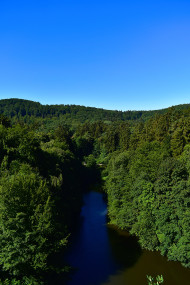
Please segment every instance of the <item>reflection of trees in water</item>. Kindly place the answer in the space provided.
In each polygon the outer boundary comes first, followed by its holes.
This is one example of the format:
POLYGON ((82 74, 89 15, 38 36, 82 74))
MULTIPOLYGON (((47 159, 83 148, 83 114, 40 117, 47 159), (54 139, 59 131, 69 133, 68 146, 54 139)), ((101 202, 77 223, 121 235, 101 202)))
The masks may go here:
POLYGON ((133 266, 138 260, 142 253, 142 251, 138 242, 136 238, 124 232, 123 233, 111 227, 108 227, 108 235, 110 244, 110 248, 112 252, 113 256, 114 259, 117 265, 119 270, 126 269, 133 266))

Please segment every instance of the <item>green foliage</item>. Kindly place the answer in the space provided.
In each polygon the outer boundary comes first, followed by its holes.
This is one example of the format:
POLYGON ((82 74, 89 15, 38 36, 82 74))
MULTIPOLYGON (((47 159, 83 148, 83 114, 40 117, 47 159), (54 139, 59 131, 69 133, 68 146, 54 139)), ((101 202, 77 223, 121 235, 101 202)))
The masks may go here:
MULTIPOLYGON (((163 116, 168 113, 173 117, 173 113, 180 114, 181 111, 188 113, 189 111, 189 104, 179 105, 171 108, 163 109, 155 111, 116 111, 106 110, 98 108, 87 107, 74 105, 41 105, 40 103, 27 100, 17 99, 5 99, 0 101, 0 113, 7 117, 11 118, 12 122, 18 122, 18 121, 31 124, 35 127, 39 122, 40 126, 42 123, 50 130, 54 129, 62 123, 66 123, 70 125, 76 126, 80 123, 86 123, 87 121, 92 123, 102 121, 108 124, 118 121, 122 122, 125 121, 137 121, 141 120, 145 121, 153 117, 158 114, 161 115, 161 119, 158 122, 157 126, 159 130, 159 137, 163 137, 163 135, 167 129, 168 122, 167 115, 165 119, 163 116)), ((128 135, 122 138, 123 143, 120 144, 128 144, 128 135)), ((97 127, 97 136, 99 131, 101 131, 101 125, 100 128, 97 127)))
POLYGON ((72 225, 75 216, 79 213, 81 205, 81 186, 101 181, 99 173, 101 168, 104 184, 104 188, 108 196, 108 213, 110 222, 138 236, 140 244, 145 248, 152 250, 159 250, 171 260, 178 260, 185 266, 190 267, 190 236, 189 232, 190 220, 190 112, 189 104, 158 111, 119 112, 73 105, 46 106, 26 100, 12 99, 8 100, 0 100, 0 163, 0 262, 1 268, 16 276, 23 276, 28 271, 30 275, 37 272, 50 270, 49 260, 53 253, 66 246, 68 233, 66 229, 72 225), (9 116, 11 121, 4 116, 9 116))
POLYGON ((34 173, 28 165, 21 165, 19 169, 17 169, 17 173, 7 175, 1 178, 0 185, 0 244, 2 245, 0 249, 0 264, 3 270, 11 272, 14 275, 22 275, 33 270, 48 270, 47 260, 49 255, 57 250, 62 244, 66 244, 67 240, 67 235, 62 240, 60 234, 56 233, 55 223, 53 216, 54 206, 52 201, 51 194, 46 181, 41 178, 38 174, 34 173))
POLYGON ((72 225, 74 214, 80 210, 82 191, 79 191, 80 183, 82 179, 81 171, 82 165, 75 156, 74 149, 74 144, 71 139, 72 134, 66 126, 61 126, 53 133, 39 132, 29 126, 20 124, 16 124, 9 128, 3 124, 0 125, 0 268, 9 278, 0 282, 4 284, 42 284, 39 278, 49 272, 54 271, 64 272, 67 268, 61 265, 61 269, 53 264, 54 255, 59 252, 64 250, 68 242, 68 238, 69 234, 68 229, 72 225))
MULTIPOLYGON (((188 142, 189 142, 189 125, 185 118, 181 117, 179 121, 179 113, 176 113, 172 111, 165 115, 156 117, 145 123, 139 123, 131 127, 129 144, 125 151, 119 146, 114 146, 118 150, 109 149, 112 153, 109 157, 107 167, 105 171, 105 187, 108 194, 108 211, 110 222, 138 236, 140 244, 145 248, 152 250, 160 250, 162 254, 167 255, 170 260, 179 260, 185 267, 190 267, 190 258, 189 251, 190 237, 188 228, 190 225, 190 214, 189 210, 190 204, 190 193, 189 182, 190 166, 189 162, 190 154, 188 142)), ((189 112, 185 114, 189 117, 189 112)), ((117 129, 117 135, 120 136, 117 129)))
POLYGON ((6 127, 6 128, 10 127, 11 124, 10 119, 9 119, 5 116, 2 114, 0 116, 0 124, 6 127))
POLYGON ((158 285, 163 283, 164 281, 163 276, 161 275, 156 276, 156 282, 154 282, 154 278, 152 276, 148 276, 147 274, 148 284, 149 285, 158 285))
MULTIPOLYGON (((118 111, 112 111, 101 109, 96 108, 73 105, 41 105, 40 103, 27 100, 17 99, 6 99, 4 100, 0 100, 0 113, 11 118, 15 118, 20 120, 24 118, 24 120, 30 122, 34 118, 47 118, 49 119, 54 118, 60 121, 60 118, 64 118, 66 122, 76 121, 84 123, 86 120, 93 122, 101 120, 104 121, 131 120, 135 120, 144 117, 148 117, 152 116, 156 112, 138 111, 124 111, 126 112, 118 111)), ((160 110, 159 113, 165 112, 167 110, 160 110)), ((183 106, 186 108, 189 106, 183 106)))
POLYGON ((42 285, 45 283, 41 282, 43 281, 37 280, 33 277, 26 277, 22 278, 22 280, 17 280, 16 278, 10 279, 5 279, 4 281, 0 280, 0 285, 42 285))

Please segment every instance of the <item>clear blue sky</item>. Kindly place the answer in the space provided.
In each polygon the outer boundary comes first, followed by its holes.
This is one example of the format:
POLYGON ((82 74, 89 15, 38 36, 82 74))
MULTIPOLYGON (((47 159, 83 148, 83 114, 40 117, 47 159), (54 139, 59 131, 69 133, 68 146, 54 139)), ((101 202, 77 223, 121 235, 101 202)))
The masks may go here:
POLYGON ((190 103, 190 0, 140 0, 126 1, 116 0, 66 0, 0 0, 0 99, 7 98, 22 98, 40 102, 44 104, 73 104, 122 110, 157 109, 183 103, 190 103))

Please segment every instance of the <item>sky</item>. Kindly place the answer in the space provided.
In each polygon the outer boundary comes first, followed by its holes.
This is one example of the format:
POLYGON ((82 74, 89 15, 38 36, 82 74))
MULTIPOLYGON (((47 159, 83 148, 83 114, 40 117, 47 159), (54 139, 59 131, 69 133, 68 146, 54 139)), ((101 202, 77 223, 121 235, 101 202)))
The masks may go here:
POLYGON ((115 110, 155 110, 179 104, 190 103, 190 0, 135 0, 131 1, 95 0, 16 0, 0 0, 0 99, 13 98, 20 98, 39 102, 43 104, 72 104, 96 107, 115 110))

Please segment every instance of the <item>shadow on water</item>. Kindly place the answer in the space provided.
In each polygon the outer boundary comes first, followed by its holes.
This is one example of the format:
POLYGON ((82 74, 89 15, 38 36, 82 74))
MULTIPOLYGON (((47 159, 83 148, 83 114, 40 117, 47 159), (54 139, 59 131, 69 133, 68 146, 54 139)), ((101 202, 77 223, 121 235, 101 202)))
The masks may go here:
POLYGON ((142 253, 141 247, 137 241, 137 238, 129 235, 127 232, 121 231, 112 226, 108 226, 108 234, 110 245, 110 249, 112 252, 113 257, 117 264, 119 268, 119 270, 121 270, 132 267, 137 261, 141 255, 142 253))
POLYGON ((68 280, 65 284, 70 285, 99 285, 108 280, 110 276, 127 267, 133 266, 137 261, 141 253, 141 251, 136 239, 132 237, 124 235, 120 235, 116 230, 106 225, 106 217, 107 209, 105 201, 102 194, 97 192, 90 192, 84 195, 84 205, 81 212, 81 217, 73 235, 71 245, 66 254, 65 261, 72 266, 73 269, 68 280))

